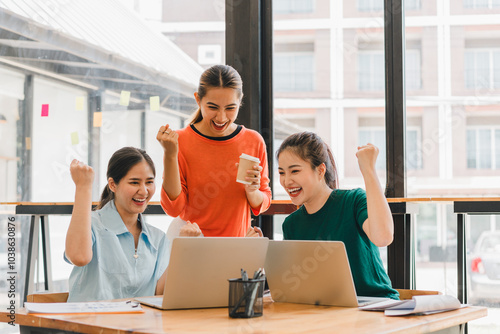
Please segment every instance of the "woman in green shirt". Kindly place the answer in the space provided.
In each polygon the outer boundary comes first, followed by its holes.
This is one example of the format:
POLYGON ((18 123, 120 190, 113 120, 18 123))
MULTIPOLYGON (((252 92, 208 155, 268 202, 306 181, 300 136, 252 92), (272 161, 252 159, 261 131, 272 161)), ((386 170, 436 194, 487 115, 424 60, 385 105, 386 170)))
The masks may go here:
POLYGON ((284 239, 293 240, 335 240, 344 242, 347 252, 357 294, 364 296, 386 297, 398 299, 398 292, 392 288, 390 280, 384 269, 378 248, 389 245, 393 239, 393 224, 392 215, 375 170, 375 164, 379 149, 371 144, 359 147, 356 154, 365 185, 366 191, 360 188, 351 190, 338 189, 338 181, 336 165, 330 147, 317 135, 308 131, 290 135, 281 145, 277 153, 279 165, 280 183, 286 190, 294 204, 301 207, 286 218, 283 224, 284 239))

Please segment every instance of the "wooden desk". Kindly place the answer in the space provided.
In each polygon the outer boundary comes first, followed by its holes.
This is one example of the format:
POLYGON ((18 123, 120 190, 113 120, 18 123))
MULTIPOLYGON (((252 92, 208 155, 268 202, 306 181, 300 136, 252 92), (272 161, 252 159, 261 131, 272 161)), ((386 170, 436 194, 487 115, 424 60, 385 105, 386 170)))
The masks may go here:
MULTIPOLYGON (((458 326, 464 323, 487 315, 487 309, 483 307, 469 307, 453 311, 423 316, 387 317, 381 312, 373 312, 361 311, 356 308, 344 308, 285 303, 267 303, 264 307, 264 313, 262 317, 247 319, 233 319, 228 317, 228 310, 224 308, 162 311, 147 307, 145 314, 81 315, 27 315, 22 308, 16 315, 16 323, 21 325, 21 333, 31 333, 36 331, 44 333, 65 331, 87 333, 149 333, 184 333, 189 332, 212 333, 354 333, 426 333, 458 326)), ((1 312, 0 317, 1 321, 8 321, 6 316, 7 312, 1 312)))

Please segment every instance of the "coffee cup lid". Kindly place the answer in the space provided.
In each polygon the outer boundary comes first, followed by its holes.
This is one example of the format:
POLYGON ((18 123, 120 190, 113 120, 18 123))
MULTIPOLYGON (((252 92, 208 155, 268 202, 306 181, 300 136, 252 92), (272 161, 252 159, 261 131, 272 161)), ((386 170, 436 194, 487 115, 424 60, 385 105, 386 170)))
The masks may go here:
POLYGON ((241 158, 248 159, 246 160, 254 161, 258 163, 260 163, 260 159, 256 157, 255 157, 242 153, 240 157, 241 158))

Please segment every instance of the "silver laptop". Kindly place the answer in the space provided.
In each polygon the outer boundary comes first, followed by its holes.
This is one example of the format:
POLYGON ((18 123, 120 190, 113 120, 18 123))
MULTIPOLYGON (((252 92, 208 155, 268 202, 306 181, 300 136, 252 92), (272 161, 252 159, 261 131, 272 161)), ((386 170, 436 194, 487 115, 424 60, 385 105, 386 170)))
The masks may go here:
POLYGON ((228 294, 229 286, 228 279, 241 277, 241 269, 246 270, 250 277, 255 271, 264 266, 269 239, 265 238, 215 237, 196 238, 192 237, 178 237, 173 240, 169 264, 167 271, 164 292, 164 296, 134 298, 141 303, 161 309, 178 309, 224 307, 228 307, 228 294))
POLYGON ((277 302, 285 302, 349 307, 356 307, 388 299, 377 297, 357 297, 344 243, 340 241, 299 241, 287 240, 285 241, 270 241, 265 266, 265 271, 272 299, 277 302))

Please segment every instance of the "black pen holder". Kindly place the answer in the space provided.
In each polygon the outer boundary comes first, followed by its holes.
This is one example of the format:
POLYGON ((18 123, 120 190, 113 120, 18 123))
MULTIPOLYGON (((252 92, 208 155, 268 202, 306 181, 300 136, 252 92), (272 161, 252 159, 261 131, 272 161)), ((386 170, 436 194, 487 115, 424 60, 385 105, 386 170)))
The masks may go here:
POLYGON ((264 277, 257 279, 249 279, 245 281, 240 278, 236 279, 229 279, 229 299, 228 304, 229 316, 233 318, 249 318, 262 316, 263 312, 263 296, 265 281, 264 277))

